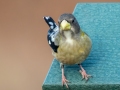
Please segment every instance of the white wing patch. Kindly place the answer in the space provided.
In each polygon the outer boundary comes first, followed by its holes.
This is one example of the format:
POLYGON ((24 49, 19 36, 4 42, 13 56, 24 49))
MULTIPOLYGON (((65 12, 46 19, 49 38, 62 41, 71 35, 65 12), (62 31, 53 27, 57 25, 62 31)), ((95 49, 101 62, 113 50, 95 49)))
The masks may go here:
POLYGON ((51 41, 54 42, 55 40, 55 38, 53 34, 51 37, 51 41))
POLYGON ((54 31, 57 32, 59 31, 59 27, 57 25, 56 28, 55 27, 54 31))
POLYGON ((49 44, 51 44, 51 41, 49 39, 49 44))
POLYGON ((51 17, 47 16, 46 19, 49 19, 51 17))
POLYGON ((53 29, 53 26, 50 26, 51 29, 53 29))
POLYGON ((49 22, 50 25, 53 25, 53 22, 49 22))

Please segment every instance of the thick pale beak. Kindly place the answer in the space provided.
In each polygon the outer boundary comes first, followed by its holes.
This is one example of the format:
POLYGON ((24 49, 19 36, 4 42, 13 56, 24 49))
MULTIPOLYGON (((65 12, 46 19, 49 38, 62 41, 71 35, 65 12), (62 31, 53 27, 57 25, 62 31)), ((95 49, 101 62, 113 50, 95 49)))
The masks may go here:
POLYGON ((71 26, 70 23, 69 23, 65 20, 63 20, 60 25, 60 29, 63 30, 70 30, 71 26))

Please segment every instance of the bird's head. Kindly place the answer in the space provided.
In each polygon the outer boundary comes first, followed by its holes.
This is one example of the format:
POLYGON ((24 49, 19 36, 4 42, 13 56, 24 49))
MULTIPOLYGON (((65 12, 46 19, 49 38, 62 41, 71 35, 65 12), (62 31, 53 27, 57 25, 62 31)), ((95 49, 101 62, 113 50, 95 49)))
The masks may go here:
POLYGON ((60 32, 66 31, 70 31, 75 34, 79 33, 80 31, 80 27, 75 17, 71 14, 70 14, 64 13, 66 14, 63 14, 59 17, 58 22, 58 24, 60 28, 60 32))

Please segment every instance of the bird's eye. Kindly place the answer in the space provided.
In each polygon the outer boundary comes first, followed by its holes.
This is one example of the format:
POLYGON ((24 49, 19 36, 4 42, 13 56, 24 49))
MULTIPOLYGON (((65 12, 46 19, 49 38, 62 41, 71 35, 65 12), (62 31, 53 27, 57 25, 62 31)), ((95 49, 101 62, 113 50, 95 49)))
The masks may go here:
POLYGON ((74 23, 74 19, 73 18, 72 23, 74 23))

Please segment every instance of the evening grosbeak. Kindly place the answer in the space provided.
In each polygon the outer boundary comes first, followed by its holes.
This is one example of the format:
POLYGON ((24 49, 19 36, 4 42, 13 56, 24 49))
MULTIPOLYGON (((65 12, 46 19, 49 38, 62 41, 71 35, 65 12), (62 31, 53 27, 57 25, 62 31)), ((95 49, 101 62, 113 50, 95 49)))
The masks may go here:
POLYGON ((65 84, 68 89, 67 81, 68 82, 69 82, 66 78, 64 74, 64 66, 65 64, 70 65, 77 64, 79 65, 81 70, 79 71, 81 74, 83 79, 86 79, 86 82, 91 75, 88 75, 81 65, 80 65, 88 56, 90 52, 92 45, 91 39, 89 37, 86 33, 81 30, 80 26, 75 17, 71 14, 66 13, 64 14, 63 14, 59 17, 58 22, 58 26, 59 28, 57 33, 54 37, 54 46, 58 46, 58 47, 54 49, 56 49, 55 51, 52 47, 53 51, 52 53, 55 58, 60 62, 60 66, 62 71, 62 84, 65 84))

